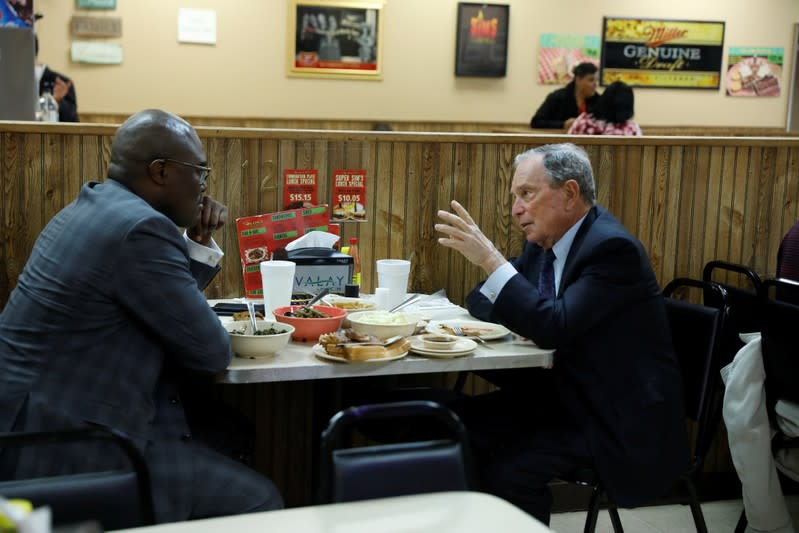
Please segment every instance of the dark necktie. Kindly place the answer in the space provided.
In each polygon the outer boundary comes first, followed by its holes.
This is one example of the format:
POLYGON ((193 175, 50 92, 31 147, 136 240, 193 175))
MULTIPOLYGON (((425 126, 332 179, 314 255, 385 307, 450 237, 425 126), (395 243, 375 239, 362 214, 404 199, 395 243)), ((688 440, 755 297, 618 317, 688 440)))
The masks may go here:
POLYGON ((549 299, 554 299, 555 295, 555 285, 554 268, 553 264, 556 257, 551 248, 545 251, 542 258, 542 265, 539 277, 538 288, 542 298, 549 299))

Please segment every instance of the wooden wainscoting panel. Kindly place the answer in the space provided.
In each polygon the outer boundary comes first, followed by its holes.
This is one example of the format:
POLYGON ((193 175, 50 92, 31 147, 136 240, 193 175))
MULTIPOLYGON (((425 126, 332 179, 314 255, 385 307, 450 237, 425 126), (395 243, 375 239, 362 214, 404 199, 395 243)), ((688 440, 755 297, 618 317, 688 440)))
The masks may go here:
POLYGON ((438 259, 446 250, 437 241, 439 234, 433 227, 438 222, 437 211, 441 209, 449 210, 448 199, 438 195, 438 185, 442 179, 439 173, 440 145, 420 144, 416 148, 419 152, 419 176, 415 183, 409 185, 410 216, 417 220, 415 230, 409 231, 408 238, 411 243, 416 242, 414 249, 414 269, 413 274, 416 285, 421 292, 429 294, 446 287, 442 284, 438 285, 435 271, 441 267, 438 259))
MULTIPOLYGON (((456 143, 443 143, 438 146, 438 180, 435 189, 435 194, 439 201, 442 210, 450 211, 449 203, 453 196, 453 187, 455 168, 455 161, 456 143)), ((440 247, 431 254, 431 277, 434 286, 445 287, 451 301, 458 302, 459 295, 455 295, 450 280, 455 252, 445 247, 440 247), (432 268, 436 263, 439 268, 432 268)), ((436 231, 433 238, 437 239, 444 236, 436 231)))
MULTIPOLYGON (((400 145, 394 142, 392 153, 383 162, 383 183, 376 189, 377 196, 376 201, 380 204, 383 196, 389 196, 389 201, 382 221, 387 230, 387 254, 384 258, 403 259, 408 259, 413 251, 406 248, 406 226, 409 222, 409 217, 413 211, 409 211, 408 198, 408 182, 419 180, 417 174, 419 162, 418 155, 412 151, 413 144, 406 144, 400 145), (416 155, 412 160, 412 154, 416 155)), ((367 169, 367 180, 370 173, 374 174, 372 164, 367 169)), ((381 232, 375 226, 375 236, 377 239, 381 232)))
MULTIPOLYGON (((408 145, 406 154, 407 164, 404 174, 400 179, 402 183, 396 183, 397 175, 394 176, 394 189, 404 189, 403 202, 403 247, 400 257, 411 261, 411 271, 410 278, 414 282, 408 286, 410 292, 430 292, 425 287, 423 281, 427 277, 422 275, 423 270, 422 259, 422 233, 424 228, 429 230, 433 223, 432 199, 427 197, 423 189, 425 168, 425 152, 421 143, 413 143, 408 145)), ((393 159, 397 163, 397 153, 393 159)))
MULTIPOLYGON (((396 192, 391 189, 394 170, 392 166, 395 148, 403 155, 405 146, 396 146, 397 143, 387 142, 379 142, 374 146, 376 163, 375 169, 366 175, 367 191, 366 206, 368 223, 347 222, 342 224, 348 231, 348 235, 360 235, 360 241, 362 264, 362 290, 367 293, 373 292, 373 288, 377 286, 377 277, 372 268, 376 260, 390 258, 393 227, 391 221, 391 198, 396 192)), ((335 205, 335 198, 331 201, 335 205)))

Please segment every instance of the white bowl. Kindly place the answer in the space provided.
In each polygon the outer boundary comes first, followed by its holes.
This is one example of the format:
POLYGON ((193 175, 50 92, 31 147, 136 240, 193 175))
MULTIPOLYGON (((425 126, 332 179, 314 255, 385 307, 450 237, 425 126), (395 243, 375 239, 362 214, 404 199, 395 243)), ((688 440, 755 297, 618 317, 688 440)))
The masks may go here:
POLYGON ((271 355, 279 351, 287 345, 294 330, 292 325, 273 321, 257 320, 256 325, 258 330, 273 328, 281 333, 269 335, 252 335, 250 320, 245 321, 231 321, 223 324, 229 334, 233 350, 238 356, 251 358, 271 355))
POLYGON ((359 333, 370 334, 383 339, 398 335, 405 336, 413 335, 420 318, 417 314, 398 312, 392 313, 382 310, 375 311, 363 311, 355 313, 349 313, 347 317, 353 329, 359 333))

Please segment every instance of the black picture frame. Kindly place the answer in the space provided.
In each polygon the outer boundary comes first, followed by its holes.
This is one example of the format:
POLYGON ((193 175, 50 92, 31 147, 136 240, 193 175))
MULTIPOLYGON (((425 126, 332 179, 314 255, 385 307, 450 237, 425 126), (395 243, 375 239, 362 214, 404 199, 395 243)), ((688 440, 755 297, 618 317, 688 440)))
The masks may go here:
POLYGON ((506 4, 492 4, 459 2, 457 6, 456 53, 455 76, 489 77, 506 77, 509 19, 510 6, 506 4))

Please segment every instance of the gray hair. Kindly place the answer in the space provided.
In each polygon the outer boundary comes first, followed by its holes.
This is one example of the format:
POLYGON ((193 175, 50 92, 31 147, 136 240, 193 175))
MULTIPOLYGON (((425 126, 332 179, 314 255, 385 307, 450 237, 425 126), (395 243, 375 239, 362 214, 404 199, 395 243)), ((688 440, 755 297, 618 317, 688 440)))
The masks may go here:
POLYGON ((576 181, 579 187, 582 199, 588 205, 593 206, 596 202, 595 183, 591 163, 585 150, 572 143, 543 145, 526 151, 516 156, 513 165, 514 170, 525 160, 535 155, 542 155, 542 161, 545 171, 550 178, 550 187, 555 188, 560 186, 566 181, 572 179, 576 181))

